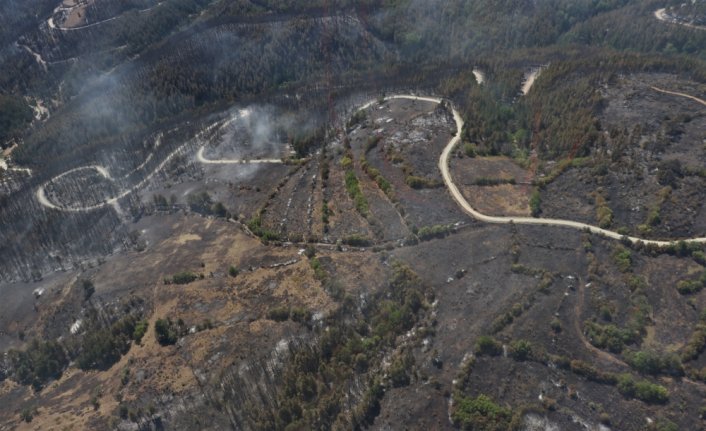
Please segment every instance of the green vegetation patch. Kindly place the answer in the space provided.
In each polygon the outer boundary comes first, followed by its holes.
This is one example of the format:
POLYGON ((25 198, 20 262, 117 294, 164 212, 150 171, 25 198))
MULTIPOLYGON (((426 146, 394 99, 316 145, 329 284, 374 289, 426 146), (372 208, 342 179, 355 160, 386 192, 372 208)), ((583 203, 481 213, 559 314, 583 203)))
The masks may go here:
POLYGON ((414 189, 435 188, 441 187, 443 184, 442 182, 435 179, 413 175, 408 175, 405 180, 406 184, 410 187, 414 189))
MULTIPOLYGON (((218 217, 226 217, 228 213, 224 205, 220 202, 214 202, 210 195, 204 191, 199 193, 192 193, 187 196, 187 203, 192 211, 205 215, 212 215, 218 217)), ((160 201, 159 204, 165 207, 166 199, 164 202, 160 201)), ((158 204, 157 199, 155 196, 155 203, 158 204)))
POLYGON ((631 251, 621 246, 617 246, 613 254, 613 259, 615 264, 621 272, 627 272, 630 270, 632 263, 632 255, 631 251))
POLYGON ((618 378, 617 387, 621 394, 628 398, 635 398, 650 404, 663 404, 669 401, 669 392, 665 387, 643 380, 636 381, 630 374, 621 374, 618 378))
POLYGON ((502 343, 501 343, 492 337, 488 336, 480 336, 476 342, 475 347, 475 351, 476 355, 481 356, 500 356, 503 352, 502 343))
POLYGON ((678 282, 676 287, 679 293, 683 295, 695 294, 701 291, 706 285, 706 271, 704 271, 697 280, 683 280, 678 282))
POLYGON ((199 275, 190 271, 184 271, 173 275, 171 279, 171 283, 180 285, 184 284, 188 284, 199 279, 199 275))
POLYGON ((602 349, 607 349, 614 353, 621 353, 626 344, 631 344, 637 342, 640 338, 639 332, 632 330, 619 328, 612 324, 608 324, 604 325, 589 321, 587 321, 584 326, 586 334, 590 342, 595 346, 602 349))
POLYGON ((163 346, 172 345, 176 343, 180 337, 187 334, 188 330, 184 321, 180 319, 176 322, 174 322, 169 318, 160 318, 155 323, 155 333, 158 343, 163 346))
POLYGON ((32 121, 32 110, 22 98, 18 97, 4 95, 0 95, 0 145, 12 139, 19 137, 24 128, 32 121))
POLYGON ((347 170, 345 176, 345 186, 349 196, 354 202, 356 209, 362 216, 367 217, 369 214, 369 205, 367 200, 363 194, 362 190, 361 190, 359 181, 352 168, 347 170))
MULTIPOLYGON (((402 263, 394 263, 388 287, 367 302, 361 310, 350 299, 343 299, 341 310, 327 320, 326 329, 320 332, 315 345, 298 348, 287 361, 280 375, 281 389, 271 404, 254 406, 248 410, 253 429, 281 430, 300 429, 359 429, 369 427, 380 410, 380 402, 387 388, 410 384, 413 377, 414 357, 396 345, 398 338, 422 319, 428 303, 426 296, 427 290, 416 273, 402 263), (354 381, 361 381, 366 387, 359 401, 349 409, 343 408, 349 399, 346 391, 339 390, 354 381), (390 368, 384 374, 380 365, 386 354, 390 359, 390 368)), ((293 320, 308 318, 309 314, 304 310, 277 308, 277 318, 282 319, 287 315, 293 320)))
POLYGON ((483 431, 496 431, 509 429, 509 426, 512 419, 512 411, 497 404, 488 396, 482 394, 475 398, 462 396, 455 399, 455 408, 452 414, 452 419, 455 425, 464 430, 483 431))
POLYGON ((529 202, 530 210, 532 217, 539 217, 542 211, 541 208, 541 197, 540 193, 539 188, 536 188, 532 191, 529 202))
POLYGON ((69 358, 66 354, 62 346, 56 341, 42 341, 34 339, 24 351, 12 350, 8 351, 7 356, 10 363, 14 371, 11 377, 19 383, 25 385, 31 385, 37 390, 41 389, 48 380, 53 379, 58 379, 69 362, 69 358))
POLYGON ((280 241, 280 235, 275 232, 265 228, 262 224, 262 211, 248 221, 247 226, 250 231, 255 235, 259 237, 264 241, 280 241))
POLYGON ((425 226, 419 229, 416 233, 418 237, 421 241, 426 241, 437 238, 443 238, 447 236, 454 231, 454 227, 453 223, 448 225, 443 225, 425 226))

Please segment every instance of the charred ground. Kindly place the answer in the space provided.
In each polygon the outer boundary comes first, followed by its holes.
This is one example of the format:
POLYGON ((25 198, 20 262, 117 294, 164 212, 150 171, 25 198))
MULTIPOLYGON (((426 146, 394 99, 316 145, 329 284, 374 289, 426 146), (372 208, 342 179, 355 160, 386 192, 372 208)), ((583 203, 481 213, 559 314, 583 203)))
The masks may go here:
POLYGON ((662 430, 703 428, 706 258, 702 246, 677 240, 705 235, 703 105, 689 96, 704 99, 704 31, 654 17, 659 7, 676 14, 679 2, 433 2, 129 1, 96 0, 82 5, 65 2, 8 2, 2 20, 1 99, 7 166, 0 168, 0 287, 5 298, 0 308, 0 429, 589 429, 662 430), (600 225, 625 234, 674 242, 664 247, 618 241, 560 227, 482 224, 465 214, 447 191, 438 165, 441 152, 455 133, 454 107, 466 123, 450 161, 451 175, 469 204, 486 215, 560 217, 600 225), (440 96, 444 103, 383 97, 396 92, 440 96), (533 71, 537 79, 529 89, 522 87, 533 71))

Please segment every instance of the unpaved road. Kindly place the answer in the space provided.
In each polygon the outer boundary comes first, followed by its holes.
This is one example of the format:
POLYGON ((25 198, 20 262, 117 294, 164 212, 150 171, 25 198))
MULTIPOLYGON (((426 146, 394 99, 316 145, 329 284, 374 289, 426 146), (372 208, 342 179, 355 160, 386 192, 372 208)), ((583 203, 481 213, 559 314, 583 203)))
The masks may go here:
POLYGON ((536 68, 529 72, 526 76, 522 86, 522 90, 521 90, 523 95, 527 95, 541 72, 543 68, 536 68))
MULTIPOLYGON (((461 139, 464 122, 458 111, 452 107, 453 116, 457 129, 456 133, 443 150, 438 165, 446 187, 453 198, 463 211, 479 221, 496 224, 513 224, 564 227, 586 231, 609 238, 619 240, 626 240, 632 243, 639 242, 661 246, 667 246, 675 241, 654 240, 622 235, 616 232, 588 224, 569 220, 547 218, 513 217, 492 216, 483 214, 472 207, 462 194, 455 183, 449 170, 449 159, 452 152, 461 139)), ((185 144, 173 152, 148 175, 140 182, 131 188, 103 203, 88 207, 60 207, 52 203, 45 197, 44 186, 39 187, 36 193, 37 198, 42 205, 51 208, 77 212, 98 209, 114 203, 123 197, 142 187, 151 177, 163 168, 170 159, 184 148, 185 144)), ((261 160, 208 160, 203 157, 203 145, 197 153, 197 158, 201 163, 214 164, 273 163, 281 163, 281 160, 269 159, 261 160)), ((419 100, 438 104, 442 102, 440 98, 409 95, 391 95, 384 100, 398 99, 419 100)), ((656 91, 689 98, 706 105, 706 101, 689 95, 662 89, 655 87, 651 87, 656 91)), ((107 178, 107 171, 102 171, 96 166, 88 166, 67 171, 53 179, 57 179, 73 171, 80 169, 96 169, 107 178)), ((683 238, 686 242, 706 243, 706 237, 683 238)), ((361 106, 358 110, 367 109, 378 101, 373 100, 361 106)))
MULTIPOLYGON (((79 167, 66 171, 40 186, 35 192, 35 196, 40 204, 48 208, 69 212, 86 212, 96 210, 116 203, 124 197, 140 189, 156 174, 163 169, 166 164, 175 156, 184 152, 190 142, 186 142, 180 146, 171 153, 151 172, 135 185, 123 191, 117 195, 105 201, 95 205, 71 207, 59 205, 52 202, 46 195, 45 188, 48 183, 59 179, 71 173, 82 170, 95 170, 106 179, 111 180, 113 179, 107 169, 100 165, 92 165, 79 167)), ((268 164, 283 163, 282 159, 260 159, 244 160, 238 159, 210 160, 203 157, 204 146, 201 146, 197 154, 197 159, 200 163, 209 164, 268 164)), ((142 164, 124 176, 124 178, 143 168, 152 158, 154 154, 150 154, 142 164)), ((161 134, 155 144, 155 148, 159 146, 161 141, 161 134)))
POLYGON ((42 57, 40 54, 32 50, 29 46, 15 42, 17 46, 22 48, 27 52, 34 57, 36 62, 42 67, 45 72, 47 71, 47 63, 42 57))
POLYGON ((701 99, 697 97, 687 94, 663 89, 658 87, 652 86, 650 86, 650 88, 658 92, 664 93, 666 94, 678 96, 690 99, 695 101, 705 106, 706 106, 706 100, 701 99))
MULTIPOLYGON (((64 6, 63 3, 53 11, 52 16, 47 19, 47 24, 50 29, 64 31, 75 31, 93 27, 121 18, 122 14, 114 17, 92 23, 73 27, 65 27, 54 24, 54 16, 61 11, 68 11, 85 6, 80 4, 76 4, 72 6, 64 6)), ((165 2, 163 1, 148 8, 136 11, 139 13, 147 12, 159 6, 165 2)))
POLYGON ((279 164, 283 163, 283 159, 215 159, 206 159, 204 156, 205 146, 202 146, 197 153, 197 159, 200 163, 207 164, 279 164))
POLYGON ((692 24, 685 22, 681 22, 674 19, 667 14, 665 8, 661 8, 654 12, 654 16, 659 20, 665 22, 679 25, 690 28, 701 30, 706 30, 706 26, 703 26, 692 24))
MULTIPOLYGON (((464 122, 457 110, 453 108, 453 114, 457 128, 457 132, 444 149, 439 161, 439 167, 446 186, 454 199, 464 212, 481 221, 496 224, 514 224, 566 227, 581 230, 585 230, 595 234, 618 240, 626 239, 632 243, 640 242, 662 246, 668 245, 675 241, 662 241, 622 235, 616 232, 584 223, 567 220, 544 218, 516 217, 502 217, 485 215, 474 209, 463 196, 454 182, 449 169, 449 159, 453 150, 460 140, 464 122)), ((686 238, 685 241, 692 242, 706 243, 706 236, 697 238, 686 238)), ((440 103, 441 99, 427 98, 422 99, 440 103)), ((410 96, 391 96, 392 98, 399 97, 407 98, 410 96)))
POLYGON ((480 85, 484 84, 484 83, 486 79, 485 73, 478 69, 473 69, 472 73, 473 73, 475 78, 476 78, 477 83, 480 85))
MULTIPOLYGON (((569 220, 545 218, 489 216, 481 213, 472 207, 462 194, 454 182, 449 169, 449 158, 456 145, 460 142, 464 121, 456 109, 452 108, 454 120, 457 128, 457 132, 444 149, 439 160, 439 166, 445 185, 456 202, 463 211, 479 221, 496 224, 516 224, 564 227, 588 231, 595 234, 618 240, 627 240, 632 243, 641 242, 645 244, 652 244, 662 246, 666 246, 676 241, 662 241, 622 235, 616 232, 588 224, 569 220)), ((399 99, 420 100, 440 104, 443 99, 432 97, 423 97, 411 95, 391 95, 384 100, 399 99)), ((706 243, 706 236, 696 238, 685 238, 684 241, 691 242, 706 243)), ((371 100, 359 109, 366 109, 377 102, 371 100)))

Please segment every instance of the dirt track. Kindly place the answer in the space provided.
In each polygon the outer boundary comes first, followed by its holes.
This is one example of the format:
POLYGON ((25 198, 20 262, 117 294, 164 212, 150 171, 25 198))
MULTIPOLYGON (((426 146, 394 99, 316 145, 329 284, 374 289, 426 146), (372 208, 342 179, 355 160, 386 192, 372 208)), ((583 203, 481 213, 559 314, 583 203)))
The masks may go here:
POLYGON ((706 100, 701 99, 684 93, 676 92, 659 88, 657 87, 651 86, 650 88, 658 92, 682 97, 691 99, 705 106, 706 106, 706 100))
MULTIPOLYGON (((77 4, 68 7, 63 5, 63 3, 54 10, 54 14, 47 19, 47 24, 50 29, 62 31, 76 31, 97 26, 120 18, 123 15, 120 15, 93 23, 75 26, 65 27, 58 25, 54 22, 54 15, 60 11, 70 11, 77 8, 83 7, 83 5, 77 4)), ((145 9, 138 10, 138 13, 142 13, 147 12, 159 6, 165 2, 163 1, 145 9)))
POLYGON ((706 30, 706 26, 701 26, 683 22, 676 21, 667 14, 665 8, 662 8, 655 11, 654 15, 658 20, 669 23, 679 25, 690 28, 701 30, 706 30))
MULTIPOLYGON (((144 177, 141 181, 117 195, 105 201, 95 205, 87 206, 72 207, 57 205, 47 198, 45 190, 47 183, 39 187, 34 195, 42 206, 53 209, 70 212, 84 212, 96 210, 114 204, 124 197, 141 188, 156 174, 163 169, 166 164, 175 156, 184 152, 190 142, 187 142, 176 149, 171 153, 151 172, 144 177)), ((197 159, 200 163, 207 164, 276 164, 283 163, 282 159, 254 159, 250 160, 234 159, 214 160, 206 159, 203 155, 204 147, 202 146, 197 153, 197 159)), ((53 178, 49 181, 55 181, 73 172, 81 170, 95 170, 102 176, 109 180, 113 180, 105 167, 98 165, 90 165, 72 169, 61 174, 53 178)), ((145 167, 148 161, 152 159, 153 154, 150 154, 141 165, 126 175, 129 175, 145 167)), ((158 137, 159 142, 162 137, 158 137)))
MULTIPOLYGON (((456 145, 460 142, 464 121, 456 109, 452 108, 454 120, 457 127, 456 134, 445 147, 440 157, 439 166, 445 185, 453 198, 463 211, 480 221, 496 224, 516 224, 566 227, 586 231, 613 239, 620 240, 626 240, 632 243, 639 242, 661 246, 666 246, 671 244, 675 241, 653 240, 630 236, 622 235, 617 232, 584 223, 560 219, 521 217, 502 217, 483 214, 472 207, 462 194, 455 183, 449 169, 449 158, 456 145)), ((182 150, 183 146, 173 152, 148 175, 139 183, 120 194, 100 204, 88 207, 60 207, 50 202, 46 197, 43 185, 36 191, 36 197, 42 205, 50 208, 75 212, 95 210, 114 203, 123 197, 142 187, 151 177, 164 167, 171 158, 182 150)), ((208 160, 203 157, 203 147, 197 152, 197 158, 201 163, 216 164, 273 163, 281 163, 281 160, 271 159, 245 161, 241 160, 208 160)), ((385 98, 385 100, 396 99, 420 100, 439 104, 443 101, 439 98, 409 95, 393 95, 385 98)), ((653 87, 654 91, 690 98, 706 106, 706 101, 689 95, 653 87)), ((97 166, 89 166, 75 169, 96 169, 106 178, 107 171, 97 166)), ((682 239, 688 242, 706 243, 706 237, 682 239)), ((366 109, 378 101, 374 100, 363 105, 358 109, 366 109)), ((59 178, 72 171, 68 171, 55 178, 59 178)))
MULTIPOLYGON (((460 140, 464 122, 457 110, 453 109, 453 114, 457 127, 457 133, 449 142, 442 153, 439 163, 439 167, 446 186, 454 199, 464 211, 473 217, 483 222, 499 224, 508 224, 513 223, 517 224, 565 227, 588 231, 592 233, 619 240, 627 240, 633 243, 640 242, 662 246, 670 245, 673 241, 650 240, 637 237, 627 236, 592 225, 568 220, 522 217, 503 217, 489 216, 481 213, 474 209, 463 196, 454 182, 449 170, 449 158, 453 150, 460 140)), ((686 238, 685 241, 692 242, 706 243, 706 236, 697 238, 686 238)), ((419 98, 424 100, 435 101, 440 104, 441 99, 419 98)), ((392 96, 392 98, 399 97, 410 97, 408 96, 392 96)))

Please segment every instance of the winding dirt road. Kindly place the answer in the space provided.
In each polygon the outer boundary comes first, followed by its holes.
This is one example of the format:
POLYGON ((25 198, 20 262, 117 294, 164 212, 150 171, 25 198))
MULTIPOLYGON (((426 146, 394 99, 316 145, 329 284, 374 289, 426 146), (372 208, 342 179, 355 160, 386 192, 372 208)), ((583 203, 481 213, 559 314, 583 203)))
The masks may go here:
POLYGON ((36 62, 42 67, 45 72, 48 70, 47 67, 47 63, 42 57, 40 54, 32 50, 29 46, 15 42, 16 46, 22 48, 27 52, 34 57, 36 62))
MULTIPOLYGON (((60 174, 38 187, 35 193, 35 196, 41 205, 48 208, 68 212, 87 212, 103 208, 110 205, 113 206, 121 199, 145 186, 151 178, 164 168, 165 165, 177 155, 183 153, 188 145, 192 143, 190 141, 183 144, 170 153, 159 165, 139 182, 131 187, 126 189, 117 195, 101 203, 89 206, 80 206, 74 207, 59 205, 53 202, 47 197, 45 189, 48 184, 74 172, 85 170, 95 170, 106 179, 113 180, 108 170, 104 167, 100 165, 91 165, 74 168, 60 174)), ((214 160, 206 159, 203 155, 205 146, 201 146, 196 156, 198 162, 205 164, 276 164, 283 163, 282 159, 232 159, 214 160)), ((144 168, 149 161, 153 158, 153 154, 149 154, 143 163, 122 177, 122 179, 126 178, 137 171, 144 168)), ((160 134, 155 144, 155 148, 160 147, 162 137, 160 134)), ((215 125, 206 129, 203 133, 212 129, 215 125)))
MULTIPOLYGON (((626 240, 632 243, 639 242, 661 246, 667 246, 675 241, 654 240, 622 235, 617 232, 601 228, 593 225, 569 220, 545 218, 492 216, 481 213, 472 207, 462 194, 455 183, 449 169, 449 159, 452 152, 461 139, 464 122, 458 111, 452 107, 453 116, 457 129, 455 136, 451 139, 442 152, 438 165, 442 175, 445 185, 452 197, 465 213, 476 219, 483 222, 495 224, 515 224, 565 227, 586 231, 609 238, 619 240, 626 240)), ((88 207, 63 207, 52 203, 46 196, 44 190, 44 185, 38 188, 36 196, 41 204, 50 208, 67 211, 89 211, 110 205, 140 188, 165 166, 167 162, 184 148, 185 144, 175 150, 139 183, 103 203, 88 207)), ((214 160, 206 159, 203 154, 205 146, 201 146, 196 156, 198 161, 205 164, 234 164, 283 163, 280 159, 244 160, 238 159, 214 160)), ((425 101, 438 104, 443 102, 440 98, 409 95, 391 95, 384 100, 401 99, 425 101)), ((100 166, 93 165, 73 169, 54 178, 54 180, 80 169, 95 169, 106 178, 110 178, 109 173, 100 166)), ((706 101, 686 94, 652 87, 656 91, 688 98, 698 102, 706 106, 706 101)), ((688 242, 706 243, 706 237, 682 239, 688 242)), ((378 101, 373 100, 361 106, 359 110, 367 109, 378 101)), ((213 124, 207 131, 218 125, 213 124)))
POLYGON ((654 86, 650 86, 650 88, 658 92, 664 93, 666 94, 678 96, 690 99, 695 101, 705 106, 706 106, 706 100, 701 99, 697 97, 688 94, 667 90, 654 86))
MULTIPOLYGON (((625 239, 633 243, 639 242, 663 246, 669 245, 675 241, 668 241, 654 240, 622 235, 616 232, 588 224, 569 220, 545 218, 517 217, 508 217, 492 216, 481 213, 472 207, 462 194, 455 183, 449 170, 449 159, 453 150, 460 141, 464 122, 457 110, 452 107, 454 120, 457 127, 457 132, 444 149, 439 160, 439 167, 445 184, 451 195, 463 211, 479 221, 496 224, 515 224, 566 227, 579 230, 585 230, 595 234, 618 240, 625 239)), ((407 95, 395 95, 386 97, 386 100, 399 99, 421 100, 436 103, 441 103, 443 99, 430 97, 422 97, 407 95)), ((705 101, 691 96, 666 90, 655 88, 655 90, 670 94, 688 97, 706 105, 705 101)), ((691 242, 706 243, 706 236, 696 238, 687 238, 683 241, 691 242)), ((365 109, 373 105, 376 101, 371 101, 360 108, 365 109)))
MULTIPOLYGON (((584 223, 560 219, 521 217, 507 217, 491 216, 480 213, 469 204, 454 182, 449 169, 449 158, 454 148, 460 142, 464 121, 454 107, 453 114, 457 128, 457 132, 444 149, 439 161, 439 167, 445 184, 454 199, 464 212, 481 221, 496 224, 516 224, 566 227, 581 230, 585 230, 595 234, 618 240, 626 239, 632 243, 641 242, 661 246, 667 246, 675 241, 669 241, 653 240, 630 236, 625 236, 613 231, 584 223)), ((691 242, 706 243, 706 236, 697 238, 687 238, 683 241, 691 242)), ((425 98, 425 100, 435 101, 440 104, 441 99, 425 98)), ((409 96, 401 96, 406 98, 409 96)))
MULTIPOLYGON (((54 22, 54 16, 61 11, 68 11, 85 6, 81 4, 79 4, 68 7, 61 5, 54 10, 51 17, 47 18, 47 24, 50 29, 62 31, 76 31, 97 26, 121 18, 122 14, 114 17, 92 23, 73 27, 65 27, 58 25, 54 22)), ((156 8, 164 3, 164 0, 148 8, 136 11, 139 13, 144 13, 156 8)))
POLYGON ((533 69, 533 70, 526 74, 525 79, 523 83, 521 91, 523 95, 527 95, 541 72, 542 68, 533 69))
POLYGON ((483 71, 479 70, 481 69, 473 68, 472 72, 478 84, 481 85, 486 81, 486 77, 483 71))
POLYGON ((662 8, 654 11, 654 16, 659 20, 667 23, 679 25, 690 28, 695 29, 702 30, 702 31, 706 30, 706 26, 702 26, 679 21, 675 19, 666 13, 666 8, 662 8))
POLYGON ((283 163, 283 159, 214 159, 208 159, 204 157, 205 146, 202 146, 197 153, 197 159, 200 163, 205 164, 279 164, 283 163))

